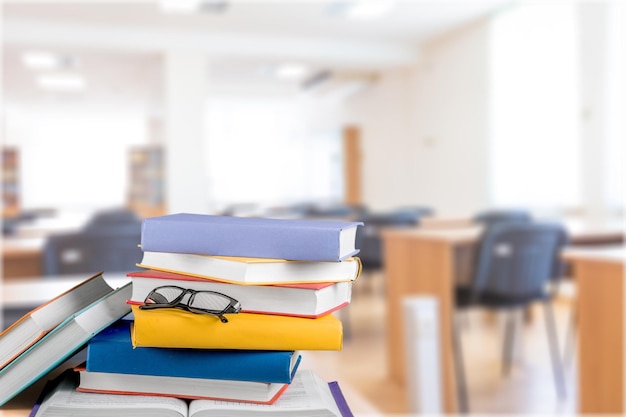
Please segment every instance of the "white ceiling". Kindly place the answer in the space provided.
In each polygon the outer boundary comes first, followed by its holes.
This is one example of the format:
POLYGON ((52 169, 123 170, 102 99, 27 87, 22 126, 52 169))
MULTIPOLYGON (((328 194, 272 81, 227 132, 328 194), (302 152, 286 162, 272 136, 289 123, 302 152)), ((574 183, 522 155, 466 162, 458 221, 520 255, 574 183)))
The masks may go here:
POLYGON ((223 12, 188 15, 167 14, 160 11, 155 1, 31 1, 5 0, 3 9, 4 91, 7 99, 38 100, 45 98, 19 60, 21 51, 25 49, 43 49, 60 51, 78 57, 81 70, 88 80, 91 95, 106 99, 141 97, 148 100, 158 100, 160 86, 161 46, 191 45, 206 53, 211 65, 211 82, 235 84, 242 80, 260 80, 260 68, 288 59, 307 61, 315 68, 368 73, 384 67, 400 66, 418 58, 419 45, 431 38, 468 23, 509 4, 511 0, 402 0, 382 19, 370 21, 351 21, 328 13, 332 2, 320 0, 248 1, 231 0, 223 12))

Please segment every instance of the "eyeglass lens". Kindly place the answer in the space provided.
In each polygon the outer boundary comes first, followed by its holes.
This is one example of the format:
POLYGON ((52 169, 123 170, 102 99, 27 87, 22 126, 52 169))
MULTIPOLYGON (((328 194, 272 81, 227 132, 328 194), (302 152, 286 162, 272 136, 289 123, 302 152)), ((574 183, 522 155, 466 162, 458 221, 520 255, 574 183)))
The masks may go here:
POLYGON ((153 289, 146 298, 144 308, 165 308, 170 307, 181 308, 196 312, 218 315, 223 322, 227 322, 227 319, 221 314, 228 313, 236 313, 240 311, 241 307, 239 302, 221 293, 210 291, 199 291, 173 286, 164 286, 153 289))

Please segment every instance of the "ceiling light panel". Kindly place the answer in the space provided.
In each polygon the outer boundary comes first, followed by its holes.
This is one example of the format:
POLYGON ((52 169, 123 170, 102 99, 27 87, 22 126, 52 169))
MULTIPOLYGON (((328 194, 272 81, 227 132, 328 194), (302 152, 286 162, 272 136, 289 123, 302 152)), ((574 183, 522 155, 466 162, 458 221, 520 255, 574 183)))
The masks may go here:
POLYGON ((59 92, 72 92, 81 91, 85 89, 86 84, 85 80, 82 76, 74 74, 42 74, 37 77, 37 84, 45 90, 59 92))
POLYGON ((78 61, 77 59, 71 56, 58 54, 45 51, 26 51, 21 56, 22 62, 28 69, 38 71, 68 69, 77 67, 78 61))
POLYGON ((349 19, 360 20, 372 20, 380 18, 386 15, 395 7, 396 3, 394 0, 352 0, 350 1, 341 1, 332 3, 329 9, 329 13, 349 19))

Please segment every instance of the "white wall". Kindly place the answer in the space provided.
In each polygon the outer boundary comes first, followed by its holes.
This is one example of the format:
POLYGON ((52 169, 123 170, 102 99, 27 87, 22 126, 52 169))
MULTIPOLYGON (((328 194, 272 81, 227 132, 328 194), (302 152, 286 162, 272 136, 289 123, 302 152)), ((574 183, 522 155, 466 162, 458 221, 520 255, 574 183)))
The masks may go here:
POLYGON ((443 215, 465 215, 488 205, 487 174, 487 70, 488 24, 482 21, 427 44, 422 51, 420 64, 416 68, 386 72, 373 88, 352 98, 347 107, 344 121, 360 125, 363 133, 363 195, 365 203, 375 209, 384 209, 404 205, 428 205, 443 215))

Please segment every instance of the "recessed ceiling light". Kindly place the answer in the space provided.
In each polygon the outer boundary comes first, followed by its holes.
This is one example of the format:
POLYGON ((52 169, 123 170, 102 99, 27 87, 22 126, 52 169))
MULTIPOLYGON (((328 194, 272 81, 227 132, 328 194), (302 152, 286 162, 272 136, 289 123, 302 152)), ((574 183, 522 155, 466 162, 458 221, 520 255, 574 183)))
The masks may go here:
POLYGON ((309 69, 305 66, 301 64, 291 63, 283 64, 277 67, 275 72, 275 76, 285 79, 301 79, 309 73, 309 69))
POLYGON ((176 13, 192 13, 198 10, 200 1, 198 0, 159 0, 159 6, 163 12, 176 13))
POLYGON ((54 70, 72 68, 77 66, 77 61, 74 57, 66 55, 61 55, 44 51, 27 51, 21 54, 21 60, 26 67, 32 70, 54 70))
POLYGON ((161 11, 171 13, 190 14, 198 12, 222 12, 228 7, 228 0, 159 0, 159 4, 161 11))
POLYGON ((367 20, 379 18, 390 12, 395 6, 395 0, 352 0, 350 1, 342 1, 332 4, 330 9, 329 9, 332 14, 339 15, 349 19, 362 20, 367 20))
POLYGON ((86 83, 82 76, 75 74, 43 74, 37 77, 37 82, 40 87, 47 90, 61 92, 67 92, 82 91, 85 87, 86 83))
POLYGON ((36 70, 43 69, 55 69, 59 67, 59 59, 57 55, 47 52, 31 51, 23 53, 21 58, 23 63, 27 68, 36 70))

